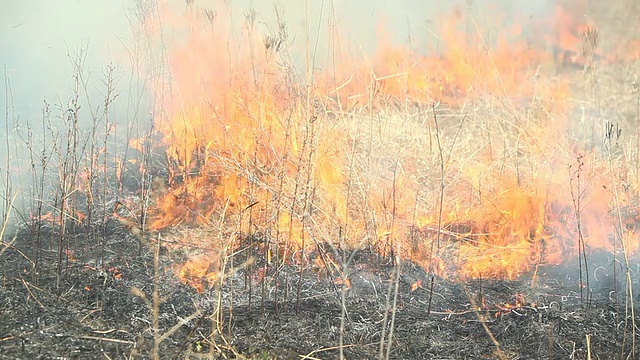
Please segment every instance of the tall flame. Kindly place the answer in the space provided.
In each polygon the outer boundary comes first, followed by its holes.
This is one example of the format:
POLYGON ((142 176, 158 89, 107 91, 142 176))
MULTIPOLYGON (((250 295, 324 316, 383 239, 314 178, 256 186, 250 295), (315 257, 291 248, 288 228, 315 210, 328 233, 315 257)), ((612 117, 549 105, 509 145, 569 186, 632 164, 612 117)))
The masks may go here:
MULTIPOLYGON (((553 77, 553 71, 567 59, 558 59, 557 49, 578 54, 587 25, 576 22, 563 8, 558 7, 554 35, 544 34, 545 39, 553 38, 553 49, 523 41, 522 27, 503 28, 505 36, 489 43, 477 31, 474 37, 460 31, 461 13, 450 16, 439 31, 442 47, 417 51, 382 40, 375 53, 359 58, 338 47, 347 40, 332 41, 336 57, 331 67, 300 77, 284 54, 287 40, 283 34, 262 37, 249 25, 243 36, 232 31, 232 25, 219 18, 191 13, 184 19, 169 19, 189 30, 168 47, 169 78, 157 95, 162 101, 155 122, 163 137, 169 164, 168 191, 157 198, 149 214, 150 229, 158 230, 181 224, 234 227, 239 235, 263 234, 284 247, 276 249, 283 262, 319 241, 354 247, 368 244, 384 254, 393 253, 420 263, 443 276, 514 278, 532 270, 539 264, 558 263, 577 253, 579 237, 584 237, 589 247, 612 249, 616 231, 629 240, 636 234, 631 217, 624 228, 618 228, 610 209, 630 205, 632 197, 615 196, 620 176, 630 172, 608 152, 582 149, 572 134, 577 122, 571 97, 571 77, 553 77)), ((180 273, 207 277, 207 256, 191 258, 180 273)), ((212 247, 231 240, 227 237, 216 239, 202 238, 212 247)))

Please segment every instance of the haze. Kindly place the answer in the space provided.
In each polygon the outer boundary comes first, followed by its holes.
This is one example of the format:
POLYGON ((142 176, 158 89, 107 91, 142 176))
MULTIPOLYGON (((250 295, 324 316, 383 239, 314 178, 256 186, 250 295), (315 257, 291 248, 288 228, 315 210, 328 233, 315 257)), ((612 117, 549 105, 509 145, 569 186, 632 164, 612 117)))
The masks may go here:
MULTIPOLYGON (((36 139, 42 116, 43 100, 65 107, 72 95, 74 70, 72 62, 81 48, 87 50, 84 68, 88 79, 92 108, 98 109, 102 101, 104 73, 107 66, 114 65, 119 97, 112 105, 113 121, 117 124, 150 117, 147 103, 138 100, 139 107, 132 107, 134 94, 149 90, 133 78, 130 52, 133 48, 132 26, 136 21, 133 9, 140 4, 149 3, 143 0, 99 1, 66 0, 52 1, 3 1, 0 7, 0 62, 3 80, 0 102, 3 111, 0 150, 1 168, 8 169, 15 184, 25 184, 23 176, 27 176, 20 150, 23 145, 24 129, 28 125, 34 129, 36 139), (5 138, 10 146, 8 164, 5 138)), ((343 2, 317 1, 238 0, 222 1, 194 1, 191 6, 228 8, 232 13, 220 15, 232 17, 239 31, 243 31, 244 15, 251 9, 256 9, 259 31, 268 32, 276 27, 275 6, 279 7, 293 43, 290 49, 295 63, 303 65, 307 20, 310 40, 314 45, 314 66, 322 67, 328 56, 325 34, 329 25, 330 6, 335 6, 336 24, 349 38, 351 44, 358 44, 357 52, 366 53, 376 47, 376 26, 382 22, 392 41, 420 48, 424 44, 437 42, 437 37, 429 32, 437 30, 440 20, 456 6, 479 19, 491 16, 497 9, 514 17, 504 19, 505 25, 524 18, 544 19, 553 9, 551 0, 530 2, 521 0, 461 1, 444 2, 435 0, 421 1, 352 0, 343 2)), ((185 11, 186 3, 182 1, 171 1, 169 5, 177 14, 185 11)), ((81 115, 81 125, 91 124, 88 112, 81 115)))

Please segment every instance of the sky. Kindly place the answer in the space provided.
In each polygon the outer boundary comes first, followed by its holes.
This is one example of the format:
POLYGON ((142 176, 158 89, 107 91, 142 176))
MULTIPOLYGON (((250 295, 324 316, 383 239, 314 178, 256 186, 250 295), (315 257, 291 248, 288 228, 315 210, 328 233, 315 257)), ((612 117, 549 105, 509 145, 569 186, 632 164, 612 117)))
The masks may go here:
MULTIPOLYGON (((67 94, 72 84, 73 69, 69 58, 82 46, 88 46, 87 69, 99 75, 109 63, 114 63, 124 71, 131 65, 127 63, 126 51, 131 47, 131 21, 135 21, 131 11, 138 0, 65 0, 49 1, 27 0, 4 0, 0 5, 0 65, 10 81, 16 114, 25 117, 39 116, 43 98, 54 101, 57 96, 67 94)), ((528 1, 518 0, 448 1, 428 0, 424 1, 406 0, 354 0, 340 1, 318 0, 218 0, 210 1, 194 0, 195 5, 206 7, 216 4, 230 5, 236 20, 241 22, 246 12, 252 8, 256 10, 260 23, 264 26, 275 26, 274 5, 278 4, 282 10, 295 46, 303 46, 306 13, 310 15, 311 33, 317 33, 316 29, 320 27, 320 41, 322 45, 329 18, 330 5, 334 5, 338 26, 346 32, 353 42, 361 45, 364 50, 372 48, 374 42, 376 27, 382 18, 394 41, 406 42, 410 39, 418 43, 426 41, 425 29, 430 27, 435 30, 438 22, 455 5, 481 18, 499 9, 507 13, 518 14, 513 19, 548 16, 551 6, 551 0, 528 1)), ((179 12, 185 8, 185 1, 170 1, 171 6, 179 12)))
MULTIPOLYGON (((89 50, 87 61, 90 67, 97 70, 107 65, 115 52, 122 50, 123 43, 129 35, 127 13, 128 1, 83 1, 79 0, 39 1, 29 1, 7 0, 0 3, 0 65, 10 81, 12 94, 17 113, 27 116, 39 115, 43 98, 53 101, 57 95, 67 93, 72 84, 73 67, 67 55, 78 51, 79 47, 88 44, 89 50)), ((7 91, 3 85, 2 93, 7 91)))

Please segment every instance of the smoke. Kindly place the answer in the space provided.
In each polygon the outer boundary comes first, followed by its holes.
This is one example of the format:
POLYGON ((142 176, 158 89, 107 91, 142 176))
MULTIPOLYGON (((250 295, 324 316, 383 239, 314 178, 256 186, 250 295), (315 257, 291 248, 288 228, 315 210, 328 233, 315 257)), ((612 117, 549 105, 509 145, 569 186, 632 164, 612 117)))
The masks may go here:
MULTIPOLYGON (((467 0, 447 1, 429 0, 423 1, 401 0, 396 1, 376 0, 324 1, 286 1, 270 0, 266 1, 244 0, 231 1, 232 7, 223 7, 226 11, 219 15, 231 17, 239 32, 246 26, 245 16, 251 9, 257 13, 259 27, 266 33, 272 33, 278 30, 278 21, 286 24, 290 37, 294 39, 290 48, 295 65, 304 65, 304 54, 308 47, 313 64, 317 67, 323 67, 328 63, 331 52, 329 41, 331 36, 330 31, 336 31, 345 37, 344 41, 354 46, 352 55, 370 54, 379 44, 381 35, 391 43, 411 46, 416 51, 436 48, 440 40, 438 32, 446 19, 456 10, 469 18, 465 25, 468 32, 485 31, 490 28, 494 33, 483 33, 489 37, 499 35, 503 27, 511 27, 525 23, 536 24, 550 20, 553 15, 556 0, 525 1, 521 0, 487 0, 481 1, 467 0)), ((526 28, 521 30, 525 36, 536 37, 543 29, 526 28)), ((211 1, 195 1, 193 6, 211 7, 211 1)))
MULTIPOLYGON (((104 82, 107 66, 114 65, 114 75, 123 86, 127 65, 124 60, 131 33, 128 14, 131 1, 92 2, 68 0, 51 2, 27 1, 7 1, 0 3, 0 68, 2 79, 0 105, 2 109, 2 118, 0 130, 0 196, 5 199, 15 197, 12 213, 15 219, 27 219, 35 193, 34 174, 42 172, 42 166, 31 167, 31 160, 39 164, 41 156, 46 156, 49 166, 44 182, 45 190, 43 196, 46 202, 51 201, 47 195, 59 188, 57 169, 52 151, 54 136, 60 147, 66 142, 62 118, 67 116, 73 94, 77 91, 80 95, 78 118, 81 141, 86 143, 89 129, 104 102, 104 82), (86 88, 75 89, 76 64, 81 64, 86 88), (51 129, 45 129, 43 114, 45 100, 51 111, 51 129)), ((121 116, 127 112, 127 101, 120 101, 113 104, 112 116, 121 116)), ((8 212, 5 201, 0 212, 8 212)), ((53 210, 45 207, 44 212, 53 210)))
MULTIPOLYGON (((107 67, 112 64, 119 98, 112 105, 112 121, 121 128, 133 121, 147 121, 151 102, 140 101, 140 92, 149 90, 146 83, 139 78, 140 70, 134 62, 133 50, 141 44, 135 42, 136 11, 152 2, 143 0, 97 1, 60 0, 56 1, 5 1, 0 4, 0 63, 3 80, 1 101, 3 125, 0 129, 0 167, 3 174, 10 174, 11 184, 1 184, 2 196, 8 197, 7 188, 29 192, 30 170, 25 164, 28 158, 25 151, 26 127, 32 128, 35 143, 40 144, 45 132, 41 125, 44 99, 52 105, 52 117, 62 116, 74 92, 74 63, 80 59, 88 87, 81 104, 80 127, 86 129, 96 118, 90 114, 99 112, 104 95, 104 80, 107 67)), ((369 0, 331 1, 237 0, 227 1, 173 1, 167 5, 177 14, 198 8, 215 10, 218 16, 230 17, 236 32, 246 31, 247 14, 255 10, 257 28, 263 35, 277 32, 279 21, 287 25, 293 64, 304 66, 305 52, 309 51, 314 66, 319 69, 330 62, 330 29, 336 29, 352 47, 350 51, 357 55, 364 55, 376 49, 382 25, 387 41, 421 50, 439 42, 437 31, 446 17, 457 8, 471 19, 465 24, 471 32, 484 27, 486 21, 494 22, 496 13, 504 14, 501 23, 511 27, 524 19, 543 20, 551 16, 555 0, 535 1, 514 0, 456 1, 369 0)), ((536 29, 524 29, 532 34, 536 29)))
MULTIPOLYGON (((99 2, 61 0, 53 2, 20 1, 4 2, 0 6, 0 65, 5 66, 10 84, 12 114, 24 120, 40 118, 43 99, 54 100, 67 94, 73 82, 73 68, 69 56, 73 56, 81 46, 88 46, 88 54, 85 65, 86 69, 97 73, 112 61, 125 70, 129 67, 127 53, 131 46, 131 28, 132 12, 138 1, 130 0, 99 2)), ((292 42, 292 53, 297 57, 304 53, 308 35, 311 49, 320 67, 326 61, 328 30, 333 25, 346 34, 350 43, 360 46, 356 51, 366 52, 375 48, 378 25, 383 24, 391 41, 397 43, 414 43, 418 48, 428 42, 437 41, 437 28, 442 18, 456 8, 477 19, 485 19, 499 9, 506 25, 528 19, 543 19, 551 15, 553 1, 496 0, 443 2, 435 0, 421 1, 352 0, 345 2, 325 1, 235 0, 231 1, 195 1, 191 6, 209 7, 228 10, 239 31, 243 31, 245 16, 251 9, 255 10, 260 27, 266 32, 277 30, 276 8, 280 10, 281 19, 287 26, 292 42)), ((177 12, 184 12, 186 2, 175 0, 169 3, 177 12)))
POLYGON ((80 47, 88 45, 89 50, 86 62, 87 70, 96 70, 106 65, 114 58, 114 54, 120 54, 130 32, 127 11, 128 2, 111 1, 107 2, 89 2, 70 0, 62 0, 54 2, 43 2, 27 1, 3 2, 0 8, 0 62, 6 69, 8 78, 11 84, 13 114, 22 118, 40 117, 43 98, 53 102, 58 95, 63 96, 68 93, 73 81, 74 70, 70 58, 80 47))

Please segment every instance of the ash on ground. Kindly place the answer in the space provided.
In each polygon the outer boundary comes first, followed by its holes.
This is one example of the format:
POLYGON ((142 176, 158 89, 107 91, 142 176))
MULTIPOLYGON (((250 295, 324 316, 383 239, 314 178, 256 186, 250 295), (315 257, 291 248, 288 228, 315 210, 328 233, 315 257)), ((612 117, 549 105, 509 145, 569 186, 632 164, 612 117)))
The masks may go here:
POLYGON ((275 268, 256 252, 249 256, 242 246, 227 264, 225 281, 204 287, 200 292, 178 280, 175 271, 185 255, 175 251, 159 251, 159 272, 154 271, 153 247, 144 247, 115 222, 102 229, 76 228, 60 267, 53 229, 43 229, 37 272, 33 270, 34 238, 29 228, 22 230, 0 259, 2 274, 0 289, 0 359, 150 359, 154 351, 154 324, 157 320, 156 341, 160 340, 158 351, 161 359, 243 358, 260 359, 338 358, 341 350, 346 359, 370 359, 388 355, 389 359, 477 359, 481 358, 544 359, 604 359, 632 354, 634 345, 630 304, 637 304, 638 284, 633 284, 633 299, 629 296, 625 273, 619 259, 605 253, 592 254, 581 277, 577 258, 561 266, 538 267, 535 273, 514 281, 487 279, 461 280, 432 277, 427 270, 407 261, 401 264, 397 284, 394 264, 370 251, 346 252, 320 247, 308 257, 303 272, 300 264, 288 263, 275 268), (154 321, 152 302, 154 287, 162 301, 154 321))

